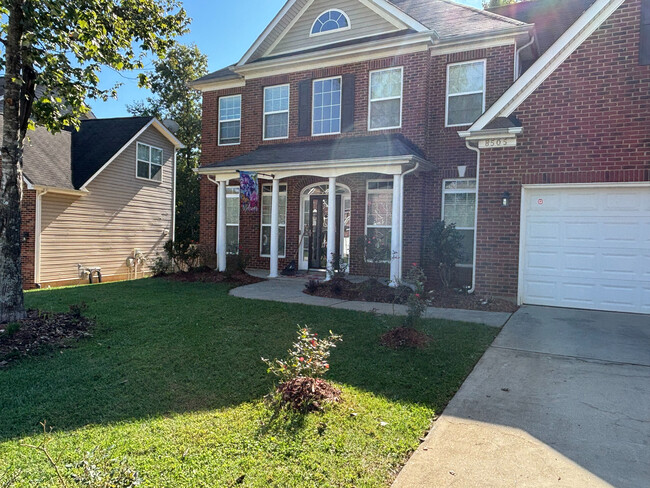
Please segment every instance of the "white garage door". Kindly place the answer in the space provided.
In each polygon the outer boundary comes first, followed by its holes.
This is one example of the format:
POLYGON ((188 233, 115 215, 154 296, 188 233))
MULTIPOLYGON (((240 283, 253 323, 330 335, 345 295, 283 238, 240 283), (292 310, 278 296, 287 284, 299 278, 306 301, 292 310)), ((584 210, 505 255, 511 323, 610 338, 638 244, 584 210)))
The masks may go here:
POLYGON ((522 241, 520 289, 522 303, 577 308, 644 313, 650 313, 650 186, 635 186, 566 188, 545 186, 543 187, 525 187, 522 214, 522 241))

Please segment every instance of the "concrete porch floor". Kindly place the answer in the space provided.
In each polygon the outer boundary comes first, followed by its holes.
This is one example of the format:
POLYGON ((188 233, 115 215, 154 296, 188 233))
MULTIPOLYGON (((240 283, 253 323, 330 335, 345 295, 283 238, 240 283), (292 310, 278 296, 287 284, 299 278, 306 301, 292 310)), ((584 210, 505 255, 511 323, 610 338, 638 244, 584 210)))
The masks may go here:
MULTIPOLYGON (((303 292, 305 284, 310 278, 325 279, 325 273, 319 272, 311 272, 301 275, 290 277, 283 276, 265 281, 232 289, 229 295, 241 298, 303 304, 366 312, 373 312, 382 314, 406 316, 406 305, 395 305, 383 303, 344 300, 312 296, 303 292)), ((484 324, 489 326, 500 327, 506 323, 512 314, 510 313, 452 309, 429 307, 422 316, 426 318, 431 318, 484 324)), ((249 274, 263 278, 267 278, 269 270, 247 270, 249 274)), ((355 282, 363 282, 368 277, 351 276, 347 278, 355 282)))

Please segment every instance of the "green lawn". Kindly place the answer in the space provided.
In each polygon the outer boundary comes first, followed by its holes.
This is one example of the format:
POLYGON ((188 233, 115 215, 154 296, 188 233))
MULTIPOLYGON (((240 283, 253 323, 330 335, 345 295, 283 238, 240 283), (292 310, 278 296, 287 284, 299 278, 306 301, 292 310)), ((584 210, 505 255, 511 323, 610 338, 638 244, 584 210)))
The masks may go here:
POLYGON ((477 325, 428 320, 423 327, 436 339, 427 350, 391 351, 379 345, 379 336, 400 319, 341 310, 231 298, 225 285, 147 280, 31 292, 26 295, 27 307, 65 312, 70 304, 87 302, 87 314, 96 317, 98 323, 93 336, 67 349, 21 361, 0 372, 0 474, 9 468, 22 471, 22 486, 55 486, 54 472, 39 454, 20 445, 41 441, 39 422, 44 421, 54 429, 50 450, 60 457, 60 465, 76 461, 95 446, 113 449, 113 456, 128 458, 129 464, 140 472, 147 487, 216 487, 239 486, 264 487, 386 487, 435 417, 445 406, 497 333, 497 329, 477 325), (271 413, 262 400, 274 384, 259 357, 283 357, 294 339, 297 324, 307 324, 322 336, 330 329, 344 338, 332 353, 330 379, 343 389, 344 403, 319 414, 285 416, 271 422, 271 413))

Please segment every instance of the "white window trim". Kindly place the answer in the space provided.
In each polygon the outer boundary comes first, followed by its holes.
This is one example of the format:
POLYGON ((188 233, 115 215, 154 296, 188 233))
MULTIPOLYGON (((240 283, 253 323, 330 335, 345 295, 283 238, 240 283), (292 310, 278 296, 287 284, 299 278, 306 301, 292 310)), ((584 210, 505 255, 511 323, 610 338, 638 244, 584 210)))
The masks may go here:
MULTIPOLYGON (((463 194, 474 193, 478 199, 477 189, 476 186, 472 189, 462 188, 464 189, 446 189, 445 187, 447 182, 456 181, 475 181, 475 186, 477 182, 476 178, 451 178, 449 179, 444 179, 442 183, 442 190, 441 213, 441 220, 445 220, 444 212, 445 204, 445 195, 450 194, 463 194)), ((477 226, 477 216, 475 212, 474 219, 474 227, 455 227, 459 230, 474 230, 474 238, 476 238, 477 226)), ((457 264, 456 266, 460 268, 473 268, 473 264, 457 264)))
POLYGON ((218 107, 218 127, 217 142, 218 146, 232 146, 241 144, 242 134, 241 128, 242 124, 241 114, 242 108, 242 97, 241 93, 236 95, 224 96, 219 98, 218 107), (239 142, 235 143, 230 143, 222 144, 220 139, 221 127, 222 122, 234 122, 238 120, 240 129, 239 142), (240 115, 239 119, 233 119, 221 120, 221 106, 222 100, 235 97, 239 97, 240 101, 240 115))
POLYGON ((486 93, 487 89, 486 82, 487 66, 486 59, 482 59, 478 60, 474 60, 456 63, 448 64, 447 67, 445 110, 445 127, 463 127, 470 126, 476 121, 467 123, 455 124, 448 124, 449 110, 449 101, 450 97, 464 96, 482 93, 482 107, 481 114, 485 113, 486 97, 486 93), (476 64, 480 62, 483 63, 483 90, 453 94, 449 95, 449 83, 450 79, 449 75, 451 67, 468 64, 476 64))
MULTIPOLYGON (((164 153, 163 149, 159 147, 144 143, 138 141, 136 145, 136 156, 135 175, 136 179, 152 182, 159 184, 163 183, 164 178, 163 172, 163 168, 165 164, 164 153), (161 164, 152 163, 150 160, 146 162, 149 166, 149 175, 151 175, 151 165, 160 166, 160 180, 156 180, 151 178, 146 178, 138 176, 138 162, 140 161, 145 162, 144 160, 140 160, 138 156, 139 152, 138 153, 139 146, 146 146, 152 149, 156 149, 161 151, 161 164)), ((149 157, 151 160, 151 153, 149 153, 149 157)))
MULTIPOLYGON (((264 186, 271 186, 268 184, 261 184, 260 203, 260 257, 266 257, 270 258, 270 254, 263 254, 262 251, 263 227, 271 227, 271 224, 263 224, 263 204, 264 186)), ((285 225, 278 225, 278 227, 285 227, 284 238, 284 253, 278 255, 278 258, 286 258, 287 223, 288 201, 288 186, 283 183, 279 187, 285 186, 286 190, 284 191, 279 191, 278 197, 283 195, 287 197, 287 204, 285 208, 285 212, 284 217, 285 225)), ((271 193, 270 191, 266 193, 271 193)))
POLYGON ((370 71, 369 74, 368 107, 368 131, 374 131, 395 129, 399 129, 402 127, 403 107, 403 102, 404 88, 403 84, 404 80, 404 68, 400 66, 401 67, 394 67, 370 71), (371 98, 372 76, 375 73, 386 71, 396 70, 396 68, 400 70, 401 81, 400 88, 400 93, 399 97, 389 97, 373 99, 371 98), (400 123, 396 126, 389 127, 371 128, 371 111, 372 103, 375 102, 393 100, 398 98, 400 99, 400 113, 399 117, 400 123))
MULTIPOLYGON (((238 250, 240 246, 240 226, 241 212, 240 214, 240 218, 236 224, 229 224, 227 218, 227 213, 226 216, 226 227, 237 227, 238 233, 238 250)), ((240 193, 238 192, 235 194, 230 194, 226 190, 226 199, 237 199, 238 205, 240 205, 240 193)), ((230 185, 226 187, 227 189, 232 188, 239 188, 239 186, 234 185, 230 185)), ((227 252, 226 254, 235 255, 236 253, 227 252)))
POLYGON ((311 134, 312 137, 317 137, 331 135, 341 134, 342 123, 343 107, 343 87, 342 76, 333 76, 335 77, 330 77, 315 79, 312 82, 312 99, 311 134), (314 104, 315 96, 315 92, 314 87, 316 82, 324 81, 329 80, 333 80, 338 78, 340 81, 340 90, 341 94, 340 107, 340 115, 339 113, 340 126, 339 131, 335 132, 324 133, 314 134, 314 124, 315 102, 314 104))
MULTIPOLYGON (((391 201, 392 203, 393 192, 393 188, 385 189, 369 189, 369 184, 373 182, 388 182, 393 184, 393 179, 373 179, 366 181, 365 210, 364 235, 367 236, 369 228, 381 228, 385 229, 387 228, 392 230, 392 225, 393 215, 391 215, 391 222, 388 226, 374 225, 368 225, 368 198, 369 194, 376 194, 389 193, 391 196, 391 201)), ((391 263, 390 257, 388 260, 378 261, 376 263, 391 263)), ((368 263, 369 262, 364 259, 364 262, 368 263)), ((391 206, 391 212, 392 210, 392 204, 391 206)))
POLYGON ((310 28, 310 37, 315 37, 323 35, 332 34, 332 33, 345 31, 351 29, 351 23, 348 15, 343 11, 339 9, 335 8, 330 8, 325 10, 318 15, 315 19, 310 28), (313 33, 313 29, 317 22, 323 14, 330 12, 330 11, 334 11, 342 14, 345 18, 347 22, 347 27, 340 27, 336 29, 323 32, 313 33))
POLYGON ((263 102, 263 130, 262 137, 264 141, 288 139, 289 137, 290 109, 291 93, 290 84, 285 84, 268 86, 264 87, 263 102), (286 110, 266 112, 266 90, 274 88, 280 88, 283 87, 288 87, 288 104, 286 110), (265 137, 266 121, 267 115, 282 114, 287 113, 287 135, 282 137, 278 137, 270 138, 265 137))

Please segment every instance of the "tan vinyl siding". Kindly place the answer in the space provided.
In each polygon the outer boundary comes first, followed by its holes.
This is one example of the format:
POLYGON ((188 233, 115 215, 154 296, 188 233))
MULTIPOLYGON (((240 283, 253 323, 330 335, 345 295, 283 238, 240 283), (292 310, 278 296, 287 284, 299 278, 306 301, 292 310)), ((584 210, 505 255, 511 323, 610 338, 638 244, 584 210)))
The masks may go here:
POLYGON ((298 15, 301 10, 307 2, 307 0, 298 0, 279 21, 273 30, 264 40, 252 55, 250 61, 253 61, 263 56, 266 51, 272 46, 275 41, 288 26, 293 18, 298 15))
POLYGON ((322 45, 369 36, 392 32, 398 30, 395 26, 357 0, 315 0, 302 16, 285 35, 278 44, 268 55, 272 55, 302 50, 322 45), (313 23, 320 14, 329 9, 339 9, 346 13, 350 20, 351 29, 310 37, 310 33, 313 23))
POLYGON ((103 276, 121 276, 126 278, 130 273, 125 260, 133 254, 134 249, 139 249, 150 260, 162 252, 162 246, 171 236, 173 205, 173 166, 174 146, 156 129, 150 126, 137 140, 163 149, 163 174, 161 183, 136 178, 136 142, 132 143, 87 186, 89 194, 82 196, 76 196, 48 193, 42 197, 41 236, 41 283, 78 279, 77 262, 89 267, 101 267, 103 276), (163 234, 167 228, 169 235, 163 234))

